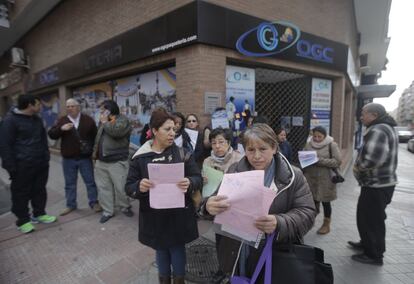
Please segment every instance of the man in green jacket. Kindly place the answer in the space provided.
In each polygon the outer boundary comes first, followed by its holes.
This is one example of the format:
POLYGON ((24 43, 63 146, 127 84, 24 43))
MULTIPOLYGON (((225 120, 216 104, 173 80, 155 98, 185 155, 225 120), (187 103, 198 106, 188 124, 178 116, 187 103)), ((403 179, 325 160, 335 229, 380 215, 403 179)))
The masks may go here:
POLYGON ((99 223, 104 223, 114 216, 115 206, 119 207, 124 214, 129 217, 133 216, 130 203, 124 191, 129 164, 128 162, 129 152, 129 139, 131 131, 131 127, 128 118, 120 113, 117 103, 111 100, 107 100, 102 103, 100 107, 100 124, 95 141, 93 158, 96 160, 95 168, 96 180, 98 186, 100 203, 103 209, 103 213, 99 223))

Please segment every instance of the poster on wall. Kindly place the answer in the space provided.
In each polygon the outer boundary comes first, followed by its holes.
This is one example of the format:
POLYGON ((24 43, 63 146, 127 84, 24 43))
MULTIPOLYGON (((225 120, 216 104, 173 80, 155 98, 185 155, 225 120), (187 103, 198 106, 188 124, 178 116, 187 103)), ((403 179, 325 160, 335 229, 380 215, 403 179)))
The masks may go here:
POLYGON ((331 109, 332 86, 332 82, 331 80, 316 78, 312 78, 311 108, 311 120, 310 125, 311 129, 317 126, 321 126, 325 128, 328 134, 330 133, 331 109))
POLYGON ((82 114, 83 113, 92 117, 95 121, 98 126, 99 122, 99 117, 100 113, 99 110, 99 106, 102 102, 106 100, 111 99, 112 95, 112 82, 105 82, 83 87, 77 88, 73 90, 73 97, 79 101, 81 105, 82 114))
POLYGON ((228 65, 226 68, 226 106, 227 116, 232 127, 238 126, 242 130, 246 127, 248 119, 255 111, 255 69, 228 65))
MULTIPOLYGON (((58 118, 59 114, 59 98, 57 93, 53 93, 51 94, 43 95, 40 97, 41 107, 40 115, 43 121, 44 126, 47 132, 53 125, 54 125, 58 118)), ((50 147, 56 147, 58 142, 58 140, 53 140, 48 137, 48 143, 50 147)))
POLYGON ((120 107, 120 112, 125 115, 130 119, 133 128, 130 140, 131 146, 138 147, 142 130, 145 124, 149 122, 152 111, 156 108, 161 107, 165 108, 168 112, 174 112, 176 108, 176 82, 175 67, 164 69, 118 79, 113 81, 114 89, 114 99, 120 107))

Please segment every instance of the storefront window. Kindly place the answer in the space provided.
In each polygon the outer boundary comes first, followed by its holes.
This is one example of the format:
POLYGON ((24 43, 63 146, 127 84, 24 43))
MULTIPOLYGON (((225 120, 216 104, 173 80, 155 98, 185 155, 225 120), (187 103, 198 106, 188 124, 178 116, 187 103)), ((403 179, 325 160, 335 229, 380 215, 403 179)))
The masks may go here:
POLYGON ((82 108, 82 112, 94 118, 97 124, 99 123, 99 107, 100 103, 107 99, 112 99, 118 104, 121 114, 125 115, 131 120, 132 130, 130 141, 133 148, 138 147, 142 130, 145 124, 149 122, 150 117, 153 110, 158 107, 163 107, 172 113, 176 108, 176 82, 175 67, 154 71, 112 80, 94 85, 78 88, 73 91, 73 96, 81 102, 82 108))
MULTIPOLYGON (((53 94, 49 94, 40 96, 41 106, 41 110, 40 115, 43 121, 45 127, 47 132, 53 125, 54 125, 58 118, 59 114, 59 101, 58 94, 56 93, 51 93, 53 94)), ((48 137, 48 143, 50 147, 56 147, 57 145, 58 140, 53 140, 48 137)))

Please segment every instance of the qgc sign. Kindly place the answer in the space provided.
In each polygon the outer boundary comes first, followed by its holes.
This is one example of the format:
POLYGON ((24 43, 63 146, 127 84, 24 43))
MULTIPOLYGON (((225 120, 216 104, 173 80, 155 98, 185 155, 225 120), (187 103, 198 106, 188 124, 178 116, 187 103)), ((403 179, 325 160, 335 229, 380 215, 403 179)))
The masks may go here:
POLYGON ((282 21, 277 21, 275 22, 263 22, 256 27, 246 32, 240 36, 236 43, 236 49, 241 53, 247 56, 258 57, 264 57, 278 54, 290 48, 296 44, 300 37, 301 32, 298 27, 290 23, 282 21))

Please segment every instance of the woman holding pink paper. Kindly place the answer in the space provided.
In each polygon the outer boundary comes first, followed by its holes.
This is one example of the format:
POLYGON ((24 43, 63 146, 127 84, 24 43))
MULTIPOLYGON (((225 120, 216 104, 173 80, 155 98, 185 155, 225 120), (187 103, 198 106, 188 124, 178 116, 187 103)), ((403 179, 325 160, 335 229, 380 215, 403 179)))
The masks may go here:
POLYGON ((161 108, 153 111, 150 121, 150 127, 153 139, 146 142, 134 155, 131 162, 125 189, 129 196, 139 200, 140 204, 139 213, 139 241, 144 244, 156 250, 156 262, 158 267, 160 283, 170 283, 173 276, 173 283, 184 283, 186 257, 185 252, 185 244, 195 240, 198 236, 198 230, 194 206, 191 198, 193 191, 201 189, 202 181, 200 171, 193 158, 191 153, 181 149, 174 144, 175 132, 174 117, 161 108), (184 163, 184 178, 178 181, 177 185, 182 191, 185 196, 185 208, 156 209, 150 207, 150 196, 154 183, 149 179, 148 170, 148 164, 156 163, 161 164, 184 163))
MULTIPOLYGON (((255 227, 268 235, 278 230, 278 238, 273 242, 282 243, 302 243, 302 238, 312 227, 316 214, 311 192, 300 169, 291 165, 283 155, 279 155, 276 134, 269 125, 258 123, 246 129, 243 135, 243 145, 247 154, 238 163, 230 167, 228 173, 237 173, 255 170, 264 170, 264 177, 263 184, 276 192, 276 198, 272 201, 267 215, 257 218, 255 222, 255 227)), ((233 274, 251 277, 264 246, 264 240, 260 242, 259 249, 253 249, 237 240, 222 235, 218 250, 218 256, 221 269, 228 274, 233 274)), ((225 196, 216 195, 208 198, 202 205, 201 213, 215 216, 229 209, 231 205, 225 196)))

